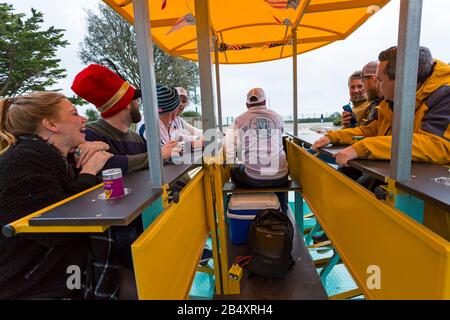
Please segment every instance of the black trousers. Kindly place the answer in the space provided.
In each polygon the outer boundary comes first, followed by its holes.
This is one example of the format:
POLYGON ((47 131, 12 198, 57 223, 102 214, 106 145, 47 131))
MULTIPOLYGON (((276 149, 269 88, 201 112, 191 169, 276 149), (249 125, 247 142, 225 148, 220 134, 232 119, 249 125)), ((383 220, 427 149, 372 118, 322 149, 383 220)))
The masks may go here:
POLYGON ((339 167, 338 170, 347 176, 354 180, 361 185, 366 188, 373 192, 375 188, 383 183, 382 181, 375 179, 377 178, 372 177, 367 174, 360 171, 352 167, 339 167))

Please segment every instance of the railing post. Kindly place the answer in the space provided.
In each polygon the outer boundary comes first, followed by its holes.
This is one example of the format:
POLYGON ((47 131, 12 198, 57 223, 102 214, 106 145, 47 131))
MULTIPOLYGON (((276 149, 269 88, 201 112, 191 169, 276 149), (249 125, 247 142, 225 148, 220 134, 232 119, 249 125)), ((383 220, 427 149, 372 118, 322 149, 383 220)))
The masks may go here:
POLYGON ((293 51, 292 55, 293 63, 293 120, 293 124, 294 136, 298 136, 298 89, 297 80, 297 32, 294 28, 294 30, 292 30, 292 47, 293 51))
POLYGON ((157 109, 157 100, 152 41, 150 22, 150 16, 148 0, 134 0, 133 5, 135 24, 137 51, 141 84, 142 98, 144 114, 144 118, 146 126, 146 139, 148 155, 150 178, 153 188, 160 188, 163 184, 163 167, 160 149, 159 117, 157 109))
POLYGON ((205 0, 195 0, 195 15, 196 21, 197 43, 200 78, 200 88, 202 112, 202 129, 205 130, 216 128, 215 113, 214 115, 215 107, 212 73, 211 48, 209 14, 209 1, 205 0))
POLYGON ((221 97, 220 73, 219 53, 218 48, 218 40, 219 39, 215 38, 214 43, 215 64, 216 89, 217 97, 218 117, 218 123, 220 132, 223 132, 222 110, 221 97))
POLYGON ((420 36, 422 0, 401 0, 396 66, 394 109, 391 156, 390 177, 396 180, 410 179, 412 149, 412 140, 414 121, 415 103, 415 99, 417 84, 417 78, 420 36))

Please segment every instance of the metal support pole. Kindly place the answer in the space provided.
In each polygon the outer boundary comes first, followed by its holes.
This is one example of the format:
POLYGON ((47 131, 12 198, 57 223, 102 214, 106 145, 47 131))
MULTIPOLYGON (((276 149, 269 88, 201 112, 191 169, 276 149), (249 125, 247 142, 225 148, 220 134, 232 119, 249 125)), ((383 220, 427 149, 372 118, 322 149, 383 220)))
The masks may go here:
POLYGON ((157 109, 157 102, 156 87, 152 41, 150 25, 150 16, 148 0, 133 0, 133 7, 135 18, 135 25, 138 61, 141 84, 142 98, 144 114, 144 118, 146 126, 146 139, 149 161, 150 182, 152 183, 153 188, 160 188, 163 184, 163 167, 160 149, 159 117, 157 109), (152 152, 150 150, 157 150, 152 152))
POLYGON ((304 211, 303 198, 299 191, 295 191, 294 195, 295 199, 294 206, 295 210, 294 215, 296 223, 297 224, 299 233, 303 241, 304 239, 304 211))
POLYGON ((218 113, 218 123, 220 132, 223 132, 222 111, 221 96, 220 75, 219 50, 218 52, 218 38, 216 38, 214 42, 215 65, 216 86, 217 99, 218 113))
POLYGON ((391 163, 390 166, 390 177, 396 180, 410 179, 413 128, 414 124, 415 99, 417 84, 417 78, 420 38, 422 4, 422 0, 401 0, 396 67, 396 71, 393 128, 392 133, 391 163))
POLYGON ((212 66, 211 55, 210 29, 209 18, 209 1, 201 0, 195 0, 195 15, 196 21, 197 43, 200 78, 200 88, 202 112, 202 128, 204 131, 209 129, 216 128, 215 116, 214 114, 215 108, 213 92, 212 66))
POLYGON ((298 136, 298 93, 297 86, 298 88, 297 81, 297 33, 296 29, 292 29, 292 46, 293 54, 292 52, 293 66, 293 124, 294 136, 298 136))

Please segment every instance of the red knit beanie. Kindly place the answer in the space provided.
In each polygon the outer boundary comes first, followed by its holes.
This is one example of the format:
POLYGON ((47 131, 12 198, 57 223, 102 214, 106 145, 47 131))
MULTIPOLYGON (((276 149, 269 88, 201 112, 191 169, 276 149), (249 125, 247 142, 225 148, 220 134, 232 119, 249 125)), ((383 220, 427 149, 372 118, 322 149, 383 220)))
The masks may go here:
POLYGON ((102 65, 92 64, 77 74, 72 84, 71 89, 80 97, 95 105, 103 118, 107 118, 116 114, 128 106, 131 102, 135 93, 135 89, 118 75, 102 65))

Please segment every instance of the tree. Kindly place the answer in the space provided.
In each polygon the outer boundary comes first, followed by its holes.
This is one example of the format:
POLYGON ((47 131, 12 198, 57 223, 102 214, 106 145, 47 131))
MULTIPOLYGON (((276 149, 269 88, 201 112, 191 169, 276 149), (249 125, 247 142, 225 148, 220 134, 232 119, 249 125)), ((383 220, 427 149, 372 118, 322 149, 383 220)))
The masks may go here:
POLYGON ((63 30, 50 27, 43 31, 40 26, 43 22, 43 14, 31 8, 31 16, 26 18, 24 13, 13 13, 13 5, 0 2, 0 97, 20 95, 25 92, 34 91, 42 91, 56 83, 58 79, 66 78, 65 69, 59 67, 60 59, 55 59, 58 48, 67 46, 68 42, 63 39, 63 30))
MULTIPOLYGON (((129 82, 135 87, 140 88, 139 72, 134 27, 126 21, 112 9, 103 4, 99 4, 99 13, 97 14, 89 9, 88 13, 87 22, 88 34, 80 45, 80 58, 85 63, 96 63, 111 67, 104 63, 104 59, 108 59, 114 63, 119 73, 129 82)), ((156 83, 174 87, 178 86, 182 86, 193 94, 196 87, 199 87, 199 75, 197 63, 168 55, 156 45, 154 45, 154 62, 155 67, 156 83)))
POLYGON ((86 117, 88 118, 88 122, 92 122, 98 120, 99 118, 99 112, 97 110, 93 109, 87 109, 85 113, 86 117))
POLYGON ((333 125, 336 126, 340 126, 341 124, 341 114, 337 112, 333 114, 334 119, 333 121, 333 125))
POLYGON ((75 95, 71 97, 68 97, 68 100, 72 102, 72 104, 76 105, 81 106, 89 104, 90 103, 80 97, 75 95))
POLYGON ((181 114, 182 117, 194 118, 201 117, 201 116, 198 112, 194 111, 186 111, 181 114))

